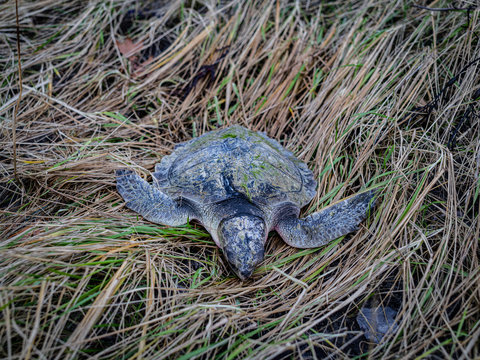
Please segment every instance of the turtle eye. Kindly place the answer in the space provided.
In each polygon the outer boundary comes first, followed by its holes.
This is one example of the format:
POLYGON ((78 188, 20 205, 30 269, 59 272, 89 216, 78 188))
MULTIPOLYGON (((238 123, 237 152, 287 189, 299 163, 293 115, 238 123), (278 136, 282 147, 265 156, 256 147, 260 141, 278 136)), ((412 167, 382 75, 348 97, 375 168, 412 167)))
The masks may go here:
POLYGON ((235 257, 234 253, 231 248, 227 247, 225 247, 224 250, 225 255, 228 261, 232 263, 235 257))

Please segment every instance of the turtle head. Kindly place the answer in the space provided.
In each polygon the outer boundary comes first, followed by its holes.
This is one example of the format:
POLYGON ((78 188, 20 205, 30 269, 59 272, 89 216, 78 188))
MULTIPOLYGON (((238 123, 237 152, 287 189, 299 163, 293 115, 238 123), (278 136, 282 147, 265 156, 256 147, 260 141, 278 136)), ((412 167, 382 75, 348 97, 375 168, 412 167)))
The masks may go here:
POLYGON ((237 215, 237 216, 225 218, 220 224, 218 230, 218 237, 226 257, 232 268, 241 279, 245 280, 250 277, 255 269, 264 257, 264 243, 267 235, 265 223, 262 218, 252 215, 237 215))

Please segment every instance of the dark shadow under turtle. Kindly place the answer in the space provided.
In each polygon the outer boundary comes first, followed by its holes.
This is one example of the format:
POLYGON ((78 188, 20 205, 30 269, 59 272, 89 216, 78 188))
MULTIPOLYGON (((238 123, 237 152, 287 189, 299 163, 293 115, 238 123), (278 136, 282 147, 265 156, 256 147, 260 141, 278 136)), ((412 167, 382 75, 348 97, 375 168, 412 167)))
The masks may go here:
POLYGON ((222 249, 231 266, 241 279, 248 279, 264 257, 264 247, 269 231, 276 230, 286 243, 297 248, 316 248, 357 229, 359 224, 366 216, 369 206, 373 206, 375 192, 371 190, 346 198, 304 218, 299 218, 300 209, 311 201, 316 193, 316 181, 307 166, 274 140, 259 132, 253 132, 238 125, 220 130, 213 131, 176 146, 174 152, 156 165, 151 185, 130 170, 126 169, 117 170, 117 188, 129 208, 135 211, 151 222, 172 226, 184 225, 190 220, 197 220, 208 230, 216 244, 222 249))

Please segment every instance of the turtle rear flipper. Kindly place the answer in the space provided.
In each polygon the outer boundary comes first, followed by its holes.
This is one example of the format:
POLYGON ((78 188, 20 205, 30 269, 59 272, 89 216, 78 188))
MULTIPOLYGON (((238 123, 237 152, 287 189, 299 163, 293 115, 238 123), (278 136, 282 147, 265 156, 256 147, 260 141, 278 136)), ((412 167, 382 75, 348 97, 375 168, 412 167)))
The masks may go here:
POLYGON ((187 205, 180 205, 168 196, 155 187, 151 185, 137 175, 132 170, 124 169, 116 170, 117 182, 117 189, 126 202, 127 207, 143 216, 147 220, 152 222, 170 226, 179 226, 187 223, 189 219, 194 219, 192 210, 187 205))
POLYGON ((375 190, 371 190, 346 198, 304 218, 300 219, 292 216, 280 220, 276 226, 276 230, 286 243, 297 248, 313 248, 322 246, 335 239, 358 229, 358 224, 367 217, 369 207, 374 207, 375 190))

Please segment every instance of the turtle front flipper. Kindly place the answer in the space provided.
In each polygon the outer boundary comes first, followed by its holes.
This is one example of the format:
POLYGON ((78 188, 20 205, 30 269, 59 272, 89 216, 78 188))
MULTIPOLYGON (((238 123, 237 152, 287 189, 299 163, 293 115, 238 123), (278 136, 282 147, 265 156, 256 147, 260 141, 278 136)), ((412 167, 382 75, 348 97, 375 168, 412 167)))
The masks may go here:
POLYGON ((375 198, 375 191, 371 190, 346 198, 304 218, 300 219, 292 216, 280 219, 276 227, 276 230, 286 243, 297 248, 313 248, 322 246, 339 237, 345 235, 358 229, 358 224, 365 219, 368 213, 368 209, 374 206, 375 198))
POLYGON ((127 207, 143 216, 147 220, 152 222, 170 226, 179 226, 187 223, 189 219, 193 219, 193 212, 187 205, 180 205, 157 188, 151 185, 137 175, 134 171, 126 169, 121 169, 116 171, 117 181, 117 190, 126 202, 127 207))

